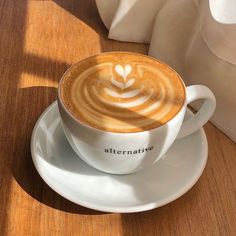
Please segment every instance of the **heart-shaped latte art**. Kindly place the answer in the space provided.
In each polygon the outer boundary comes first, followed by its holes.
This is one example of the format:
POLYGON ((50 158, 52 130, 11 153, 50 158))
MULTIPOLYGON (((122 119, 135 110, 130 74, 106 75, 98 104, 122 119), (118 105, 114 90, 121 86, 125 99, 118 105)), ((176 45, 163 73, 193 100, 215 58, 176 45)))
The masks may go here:
MULTIPOLYGON (((129 98, 137 98, 131 102, 127 102, 122 101, 122 102, 119 101, 115 102, 115 101, 111 102, 104 100, 106 99, 100 98, 102 102, 110 105, 119 107, 128 108, 135 107, 139 106, 143 104, 152 96, 153 90, 154 89, 150 89, 144 96, 137 96, 141 93, 143 86, 143 84, 140 88, 127 91, 126 89, 132 86, 135 82, 136 78, 134 77, 127 80, 127 76, 131 73, 132 69, 131 65, 127 64, 124 67, 119 64, 115 66, 115 71, 122 77, 124 81, 123 82, 117 81, 117 80, 114 74, 111 79, 111 83, 123 91, 119 93, 110 87, 105 87, 104 90, 109 96, 116 98, 128 99, 129 98)), ((95 87, 94 89, 94 93, 97 94, 95 87)))
POLYGON ((131 73, 132 69, 131 65, 127 64, 123 67, 123 66, 118 64, 118 65, 115 66, 115 70, 117 74, 118 74, 125 79, 130 73, 131 73))
POLYGON ((131 65, 127 64, 124 66, 123 66, 119 64, 117 65, 115 65, 115 70, 118 75, 120 75, 123 79, 123 83, 116 80, 116 78, 114 77, 111 78, 111 82, 117 87, 121 89, 125 89, 133 85, 135 81, 135 78, 132 78, 127 81, 127 79, 128 75, 132 72, 132 68, 131 65))

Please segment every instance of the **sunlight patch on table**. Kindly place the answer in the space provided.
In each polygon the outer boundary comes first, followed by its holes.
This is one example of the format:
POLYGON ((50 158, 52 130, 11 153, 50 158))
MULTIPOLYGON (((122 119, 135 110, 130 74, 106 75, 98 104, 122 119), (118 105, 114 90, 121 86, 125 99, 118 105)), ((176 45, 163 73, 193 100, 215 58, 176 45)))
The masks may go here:
POLYGON ((76 16, 71 12, 65 9, 55 2, 51 1, 29 1, 28 4, 24 45, 24 52, 33 54, 38 57, 42 57, 61 62, 71 64, 83 58, 92 54, 95 54, 101 51, 100 38, 99 34, 87 23, 86 23, 78 16, 76 16))
POLYGON ((18 88, 22 88, 37 87, 50 87, 57 88, 58 86, 58 82, 44 77, 40 77, 36 75, 33 75, 25 72, 21 74, 18 84, 18 88))

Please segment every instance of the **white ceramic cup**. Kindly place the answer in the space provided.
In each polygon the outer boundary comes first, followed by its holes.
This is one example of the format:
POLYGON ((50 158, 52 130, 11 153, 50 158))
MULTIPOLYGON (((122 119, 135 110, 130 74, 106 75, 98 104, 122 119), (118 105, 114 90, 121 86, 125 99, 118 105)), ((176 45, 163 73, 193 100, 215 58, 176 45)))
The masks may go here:
MULTIPOLYGON (((148 167, 152 165, 162 157, 172 145, 176 138, 182 138, 193 133, 203 126, 211 117, 215 109, 216 104, 215 97, 209 88, 201 85, 193 85, 185 88, 186 96, 185 101, 180 111, 170 120, 162 126, 150 130, 131 133, 120 133, 100 130, 87 125, 81 122, 70 113, 64 105, 59 92, 58 95, 58 105, 65 135, 71 146, 81 159, 91 166, 105 172, 116 174, 127 174, 135 172, 148 167), (203 104, 198 112, 190 119, 183 122, 186 110, 188 104, 199 99, 204 99, 203 104)), ((60 91, 61 82, 60 82, 58 91, 60 91)))

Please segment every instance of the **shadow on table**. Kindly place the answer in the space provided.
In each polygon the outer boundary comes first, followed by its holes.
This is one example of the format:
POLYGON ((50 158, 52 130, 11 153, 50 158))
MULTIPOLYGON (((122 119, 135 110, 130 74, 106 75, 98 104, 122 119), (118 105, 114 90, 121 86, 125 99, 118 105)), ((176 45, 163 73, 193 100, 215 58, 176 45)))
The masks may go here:
POLYGON ((108 32, 101 19, 98 12, 96 5, 95 0, 84 1, 74 0, 53 0, 56 4, 73 15, 77 18, 82 21, 87 25, 94 30, 102 37, 107 38, 108 34, 108 32))

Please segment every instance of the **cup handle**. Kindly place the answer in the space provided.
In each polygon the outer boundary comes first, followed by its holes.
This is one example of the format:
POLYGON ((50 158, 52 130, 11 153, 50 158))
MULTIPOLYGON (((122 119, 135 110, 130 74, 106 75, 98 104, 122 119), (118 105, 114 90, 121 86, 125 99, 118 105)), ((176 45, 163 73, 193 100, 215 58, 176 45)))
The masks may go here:
POLYGON ((216 104, 216 100, 214 95, 211 90, 207 87, 202 85, 191 85, 193 86, 188 86, 186 89, 186 95, 187 105, 192 102, 199 99, 203 99, 205 100, 202 105, 198 112, 191 118, 183 122, 179 133, 177 137, 178 138, 182 138, 189 135, 193 133, 199 129, 210 119, 213 114, 215 110, 216 104))

